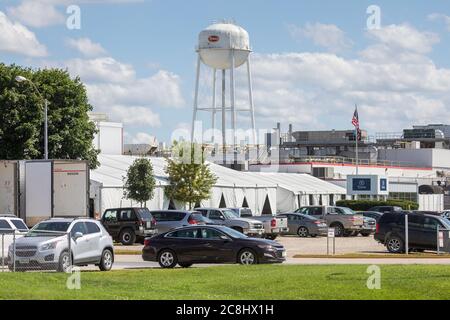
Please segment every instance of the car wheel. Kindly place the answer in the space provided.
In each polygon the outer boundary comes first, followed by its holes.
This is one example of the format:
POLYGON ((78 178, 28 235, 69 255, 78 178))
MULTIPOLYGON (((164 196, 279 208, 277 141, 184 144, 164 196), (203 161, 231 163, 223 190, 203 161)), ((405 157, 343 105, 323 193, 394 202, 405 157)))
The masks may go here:
POLYGON ((363 237, 367 237, 370 236, 370 233, 360 233, 363 237))
POLYGON ((60 256, 57 271, 60 272, 69 272, 69 271, 71 267, 71 258, 68 252, 66 251, 64 251, 60 256))
POLYGON ((132 245, 134 244, 136 240, 136 236, 133 230, 129 229, 125 229, 121 231, 119 237, 120 242, 124 245, 132 245))
POLYGON ((238 257, 238 262, 243 265, 245 265, 258 264, 256 255, 254 251, 250 249, 244 249, 240 251, 238 257))
POLYGON ((193 265, 192 264, 192 263, 178 263, 180 267, 184 268, 188 268, 193 265))
POLYGON ((161 267, 164 268, 171 268, 175 267, 178 261, 176 254, 171 250, 166 249, 161 251, 158 257, 158 261, 161 267))
POLYGON ((107 271, 111 270, 113 264, 113 260, 114 260, 112 251, 109 249, 105 249, 102 254, 102 257, 99 265, 99 269, 102 271, 107 271))
POLYGON ((308 237, 309 233, 308 229, 306 227, 302 226, 297 230, 297 233, 300 238, 301 237, 308 237))
POLYGON ((315 234, 311 234, 310 236, 313 238, 317 237, 319 235, 315 234))
POLYGON ((344 236, 344 230, 345 232, 343 225, 339 223, 335 223, 337 224, 332 224, 331 227, 335 229, 335 235, 336 237, 340 237, 344 236))
POLYGON ((404 251, 404 247, 403 240, 397 236, 390 236, 386 242, 386 246, 389 252, 394 253, 400 253, 404 251))
POLYGON ((265 238, 271 240, 275 240, 277 237, 277 235, 275 235, 269 234, 271 235, 266 235, 265 238))

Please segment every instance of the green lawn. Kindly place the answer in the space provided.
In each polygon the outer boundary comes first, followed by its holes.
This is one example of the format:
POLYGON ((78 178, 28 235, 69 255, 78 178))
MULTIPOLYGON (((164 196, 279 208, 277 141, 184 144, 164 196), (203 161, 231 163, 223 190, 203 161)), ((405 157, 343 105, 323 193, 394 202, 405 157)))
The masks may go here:
POLYGON ((81 277, 81 290, 67 290, 66 285, 67 275, 54 273, 0 273, 0 299, 6 299, 450 299, 450 267, 442 265, 389 265, 381 266, 381 290, 369 290, 366 286, 367 277, 366 266, 360 265, 307 265, 270 265, 248 266, 231 265, 204 268, 174 269, 170 270, 156 269, 103 272, 82 272, 81 277))

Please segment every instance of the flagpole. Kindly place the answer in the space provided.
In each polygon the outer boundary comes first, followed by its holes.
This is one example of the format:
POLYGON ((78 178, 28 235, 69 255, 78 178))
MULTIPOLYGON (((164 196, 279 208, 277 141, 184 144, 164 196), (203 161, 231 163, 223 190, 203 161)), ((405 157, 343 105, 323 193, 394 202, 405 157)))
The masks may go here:
POLYGON ((358 128, 355 128, 355 136, 356 152, 356 175, 360 174, 359 173, 359 162, 358 145, 358 128))
POLYGON ((358 124, 356 127, 355 125, 355 141, 356 149, 355 147, 356 155, 356 175, 360 174, 359 173, 359 158, 358 145, 358 141, 359 125, 359 115, 357 111, 357 106, 355 103, 355 112, 357 116, 358 124))

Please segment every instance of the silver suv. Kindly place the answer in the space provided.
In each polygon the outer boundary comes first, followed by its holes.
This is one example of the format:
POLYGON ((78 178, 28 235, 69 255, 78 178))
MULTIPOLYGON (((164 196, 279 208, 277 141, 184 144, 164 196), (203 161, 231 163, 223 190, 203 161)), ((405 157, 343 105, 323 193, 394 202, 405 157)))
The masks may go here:
POLYGON ((103 271, 109 271, 112 267, 114 260, 114 252, 113 241, 111 237, 99 221, 85 218, 53 218, 42 222, 35 226, 23 237, 16 240, 14 253, 14 245, 9 246, 8 254, 9 268, 21 271, 40 269, 55 270, 63 272, 68 272, 71 265, 82 266, 93 264, 97 266, 103 271), (69 253, 69 233, 70 235, 70 246, 71 256, 69 253), (13 263, 15 255, 15 266, 13 263))

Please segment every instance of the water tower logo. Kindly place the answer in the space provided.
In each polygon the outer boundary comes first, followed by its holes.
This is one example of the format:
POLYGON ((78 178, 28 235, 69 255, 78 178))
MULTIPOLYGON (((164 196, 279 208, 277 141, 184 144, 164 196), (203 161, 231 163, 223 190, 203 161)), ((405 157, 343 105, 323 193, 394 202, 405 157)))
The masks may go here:
POLYGON ((219 39, 219 36, 215 35, 212 35, 208 37, 208 41, 211 42, 215 42, 219 41, 220 37, 219 39))

